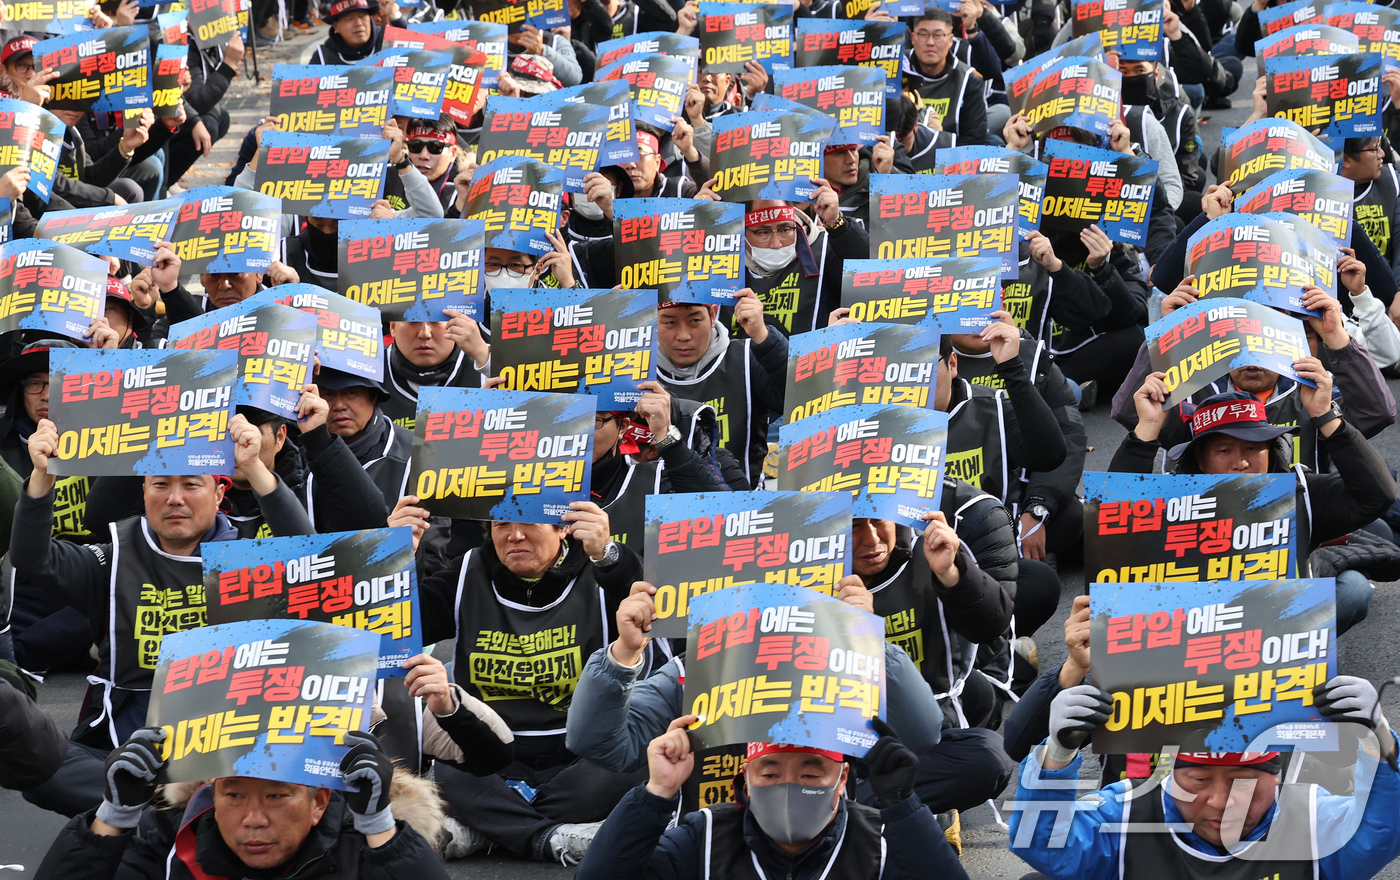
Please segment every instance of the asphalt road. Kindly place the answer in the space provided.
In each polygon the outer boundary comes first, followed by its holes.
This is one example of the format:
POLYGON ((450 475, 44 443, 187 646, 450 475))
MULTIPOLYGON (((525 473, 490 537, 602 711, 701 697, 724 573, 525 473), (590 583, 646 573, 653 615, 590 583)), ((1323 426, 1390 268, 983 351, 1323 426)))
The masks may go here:
MULTIPOLYGON (((243 134, 267 112, 268 76, 273 63, 296 63, 327 31, 319 27, 316 32, 259 52, 263 82, 255 84, 245 63, 245 75, 236 80, 224 102, 234 118, 231 132, 185 178, 186 187, 222 182, 243 134)), ((1392 636, 1400 627, 1400 584, 1378 584, 1368 619, 1349 632, 1339 645, 1341 670, 1376 681, 1400 674, 1400 642, 1392 636)), ((15 864, 23 867, 11 876, 32 876, 64 820, 26 804, 18 794, 0 790, 0 827, 11 830, 0 837, 0 871, 15 864)), ((964 865, 972 880, 996 880, 1021 877, 1031 869, 1008 851, 1006 833, 996 824, 991 807, 985 805, 963 815, 964 865)), ((568 876, 568 868, 527 862, 493 853, 449 863, 450 876, 478 880, 521 880, 568 876)), ((1063 624, 1073 597, 1084 592, 1083 571, 1064 571, 1060 611, 1037 635, 1042 668, 1048 668, 1064 660, 1063 624)), ((40 704, 65 726, 75 722, 85 683, 81 675, 54 675, 40 687, 40 704)), ((1085 416, 1089 440, 1087 470, 1104 470, 1125 432, 1108 418, 1105 403, 1085 416)), ((1220 126, 1237 127, 1247 118, 1251 81, 1241 84, 1232 110, 1212 112, 1201 128, 1208 156, 1218 144, 1220 126)), ((1400 463, 1400 428, 1390 428, 1373 441, 1392 465, 1400 463)), ((1400 719, 1400 692, 1397 688, 1386 701, 1387 716, 1400 719)), ((1400 865, 1392 865, 1378 876, 1384 880, 1400 880, 1400 865)), ((1093 757, 1086 761, 1086 774, 1097 773, 1093 757)), ((1013 799, 1014 783, 997 803, 1013 799)), ((1400 381, 1390 381, 1391 391, 1400 397, 1400 381)), ((1249 76, 1254 65, 1246 65, 1249 76)))

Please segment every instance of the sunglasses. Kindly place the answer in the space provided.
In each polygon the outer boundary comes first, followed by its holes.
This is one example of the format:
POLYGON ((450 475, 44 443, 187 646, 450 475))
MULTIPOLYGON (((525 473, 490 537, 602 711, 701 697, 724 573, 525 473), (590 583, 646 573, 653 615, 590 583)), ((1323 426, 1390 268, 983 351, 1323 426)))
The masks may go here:
POLYGON ((408 141, 407 147, 410 153, 419 153, 426 149, 431 155, 438 155, 442 154, 448 145, 441 141, 419 140, 408 141))

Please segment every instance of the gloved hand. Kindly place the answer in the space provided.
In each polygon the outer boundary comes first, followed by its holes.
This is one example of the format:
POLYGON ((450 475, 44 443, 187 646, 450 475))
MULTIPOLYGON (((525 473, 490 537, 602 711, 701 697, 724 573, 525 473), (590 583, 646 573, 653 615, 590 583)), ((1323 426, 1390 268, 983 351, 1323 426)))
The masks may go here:
POLYGON ((368 835, 386 832, 394 828, 395 822, 390 803, 390 786, 394 769, 391 760, 382 750, 377 739, 373 735, 356 731, 346 733, 346 742, 352 746, 341 762, 340 769, 344 780, 350 788, 343 795, 351 812, 355 829, 362 834, 368 835))
POLYGON ((104 775, 104 799, 96 812, 96 818, 115 828, 130 829, 137 826, 141 812, 154 795, 157 775, 166 762, 159 755, 159 745, 165 738, 165 732, 159 728, 145 727, 134 731, 124 744, 110 753, 106 759, 104 775))
POLYGON ((871 785, 876 794, 881 808, 888 809, 906 800, 914 791, 920 768, 918 758, 898 737, 896 733, 886 722, 877 717, 872 719, 873 725, 880 738, 865 756, 871 785))
POLYGON ((1049 735, 1044 758, 1059 763, 1066 763, 1072 760, 1096 728, 1110 717, 1113 709, 1113 701, 1108 693, 1091 684, 1082 684, 1059 692, 1052 702, 1049 726, 1049 735))
POLYGON ((1313 701, 1320 714, 1328 720, 1339 723, 1348 722, 1360 724, 1378 733, 1382 754, 1388 760, 1393 760, 1396 753, 1396 742, 1388 723, 1381 711, 1377 691, 1367 679, 1352 676, 1336 676, 1313 689, 1313 701))

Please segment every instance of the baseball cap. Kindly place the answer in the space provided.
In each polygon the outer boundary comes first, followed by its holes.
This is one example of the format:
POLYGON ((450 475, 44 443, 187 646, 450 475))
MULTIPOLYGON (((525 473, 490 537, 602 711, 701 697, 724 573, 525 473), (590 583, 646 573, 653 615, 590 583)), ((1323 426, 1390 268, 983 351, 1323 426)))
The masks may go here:
POLYGON ((533 95, 546 93, 562 88, 562 85, 555 75, 553 63, 544 56, 535 54, 519 54, 512 60, 509 73, 519 86, 522 92, 533 95))
POLYGON ((781 743, 771 743, 751 742, 747 744, 746 761, 752 761, 759 757, 770 754, 783 753, 795 753, 816 754, 830 759, 837 762, 844 762, 845 758, 841 753, 812 747, 781 743))
POLYGON ((19 55, 32 52, 34 46, 38 41, 32 36, 20 36, 7 42, 0 51, 0 64, 4 64, 19 55))
POLYGON ((144 329, 148 323, 146 316, 135 307, 133 298, 127 285, 118 278, 109 276, 107 280, 106 297, 108 301, 115 300, 126 306, 128 310, 132 327, 136 330, 144 329))
POLYGON ((347 14, 358 11, 362 11, 372 15, 378 13, 379 9, 377 0, 337 0, 331 3, 322 17, 325 22, 330 23, 347 14))
POLYGON ((1292 430, 1292 426, 1275 426, 1267 421, 1265 404, 1247 391, 1226 391, 1206 399, 1190 417, 1191 440, 1176 445, 1167 452, 1171 459, 1180 460, 1197 440, 1212 434, 1223 434, 1250 442, 1268 442, 1292 430))

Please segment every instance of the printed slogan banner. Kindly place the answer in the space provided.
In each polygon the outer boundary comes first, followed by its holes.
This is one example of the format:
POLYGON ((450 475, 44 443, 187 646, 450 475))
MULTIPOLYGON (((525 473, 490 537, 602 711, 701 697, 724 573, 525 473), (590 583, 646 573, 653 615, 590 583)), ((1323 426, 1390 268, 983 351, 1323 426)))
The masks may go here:
POLYGON ((1323 23, 1324 19, 1324 7, 1313 0, 1296 0, 1267 9, 1258 15, 1261 34, 1267 36, 1275 34, 1290 28, 1307 24, 1323 23))
POLYGON ((354 302, 377 309, 385 320, 444 322, 446 309, 456 310, 479 322, 485 322, 482 259, 486 227, 481 219, 387 219, 343 222, 338 227, 339 271, 337 281, 340 293, 354 302))
POLYGON ((33 48, 36 69, 52 69, 60 71, 58 77, 48 83, 52 93, 45 109, 92 110, 97 113, 150 107, 152 103, 151 65, 148 28, 143 24, 74 34, 38 42, 33 48))
POLYGON ((1256 41, 1255 48, 1258 76, 1266 76, 1266 62, 1272 58, 1348 54, 1360 52, 1359 42, 1356 36, 1342 29, 1319 24, 1310 24, 1288 28, 1256 41))
POLYGON ((403 663, 423 650, 413 543, 410 529, 400 527, 336 533, 209 543, 202 555, 208 623, 216 625, 251 620, 308 620, 339 625, 380 635, 377 670, 380 679, 407 675, 403 663))
POLYGON ((841 306, 850 309, 848 317, 854 320, 903 324, 921 323, 935 327, 940 333, 977 333, 992 322, 990 314, 999 307, 1001 287, 1001 263, 995 256, 974 258, 942 258, 923 260, 845 260, 843 266, 841 306))
POLYGON ((1166 405, 1179 403, 1237 367, 1258 366, 1311 386, 1312 382, 1299 376, 1293 368, 1294 360, 1311 355, 1302 321, 1259 303, 1225 296, 1201 300, 1176 310, 1146 328, 1146 338, 1152 370, 1164 372, 1169 393, 1166 405))
POLYGON ((1222 130, 1219 177, 1231 184, 1232 191, 1243 194, 1275 172, 1288 170, 1309 169, 1335 173, 1337 169, 1335 154, 1326 144, 1293 121, 1265 117, 1236 130, 1222 130))
POLYGON ((770 4, 735 2, 713 2, 702 0, 698 8, 698 24, 696 32, 702 54, 700 68, 715 73, 742 74, 748 61, 758 61, 769 73, 789 68, 791 64, 794 11, 794 5, 784 3, 770 4))
MULTIPOLYGON (((480 82, 480 88, 495 88, 499 74, 505 69, 505 59, 507 52, 508 30, 506 25, 484 21, 444 20, 431 22, 410 22, 408 29, 413 32, 436 35, 452 43, 468 47, 485 56, 485 61, 480 82)), ((460 118, 449 102, 445 102, 444 107, 461 126, 470 122, 470 113, 466 113, 467 119, 460 118)))
POLYGON ((93 29, 91 18, 92 3, 87 0, 23 0, 19 2, 5 4, 2 21, 6 30, 66 35, 93 29))
POLYGON ((1266 62, 1268 85, 1266 104, 1268 116, 1289 119, 1309 130, 1322 129, 1323 135, 1348 138, 1374 137, 1381 134, 1380 56, 1356 54, 1274 58, 1266 62))
POLYGON ((628 290, 521 290, 498 290, 492 296, 492 328, 491 367, 493 374, 507 380, 500 388, 513 391, 557 392, 598 396, 598 411, 620 411, 632 409, 640 400, 639 382, 656 380, 656 299, 628 290))
POLYGON ((1359 2, 1328 3, 1325 8, 1326 24, 1352 35, 1359 41, 1358 51, 1367 54, 1376 54, 1382 57, 1383 68, 1387 70, 1400 66, 1400 11, 1385 6, 1359 2))
POLYGON ((938 165, 932 173, 956 175, 1015 173, 1020 181, 1020 196, 1018 230, 1022 238, 1027 238, 1031 232, 1039 228, 1048 170, 1048 166, 1025 154, 1003 147, 971 146, 937 150, 938 165))
POLYGON ((477 21, 507 25, 510 33, 519 33, 527 23, 541 31, 570 26, 570 18, 565 0, 472 0, 470 5, 477 21))
POLYGON ((358 303, 313 284, 294 283, 280 285, 253 295, 247 300, 262 303, 278 303, 303 311, 316 319, 317 333, 315 352, 321 366, 380 381, 384 380, 384 363, 381 351, 384 337, 380 312, 376 308, 358 303))
POLYGON ((875 68, 885 72, 885 97, 898 100, 901 83, 901 58, 907 35, 907 25, 897 21, 863 21, 857 16, 852 20, 838 20, 803 17, 796 22, 795 68, 837 65, 857 65, 875 68))
POLYGON ((884 619, 836 599, 786 584, 752 583, 696 597, 687 636, 685 707, 702 719, 688 731, 700 749, 735 743, 778 742, 863 756, 877 740, 869 719, 885 713, 884 619))
POLYGON ((1295 474, 1204 475, 1099 473, 1085 473, 1085 540, 1086 570, 1093 583, 1270 580, 1293 577, 1297 574, 1298 523, 1296 515, 1297 480, 1295 474))
POLYGON ((462 44, 453 43, 436 34, 424 33, 390 26, 385 29, 384 44, 385 48, 401 48, 428 49, 446 53, 451 56, 441 107, 441 115, 447 116, 464 128, 471 122, 476 94, 485 76, 484 69, 488 62, 484 54, 462 44))
POLYGON ((1162 59, 1162 27, 1165 4, 1159 0, 1076 0, 1073 4, 1072 33, 1076 38, 1096 33, 1101 37, 1104 50, 1118 50, 1124 60, 1147 60, 1158 61, 1162 59))
POLYGON ((468 197, 467 216, 484 222, 485 246, 512 250, 539 255, 552 252, 554 247, 545 234, 558 229, 564 173, 561 169, 522 156, 505 156, 480 166, 474 174, 468 197))
POLYGON ((188 48, 183 43, 156 45, 155 67, 152 80, 152 108, 155 116, 164 119, 178 119, 183 99, 183 90, 180 84, 181 80, 188 70, 188 48))
POLYGON ((625 83, 590 84, 571 96, 552 93, 524 98, 490 97, 484 110, 478 157, 483 165, 506 156, 524 157, 562 169, 564 173, 564 190, 583 193, 583 177, 601 167, 635 161, 639 158, 631 120, 630 93, 625 83))
POLYGON ((47 211, 38 221, 36 237, 51 240, 80 249, 93 256, 111 256, 148 266, 154 263, 156 243, 170 240, 171 231, 178 216, 182 202, 178 197, 161 201, 65 211, 47 211))
POLYGON ((1035 76, 1027 94, 1025 113, 1034 134, 1044 134, 1062 126, 1074 127, 1097 135, 1107 136, 1114 122, 1120 118, 1121 104, 1121 73, 1103 62, 1081 56, 1060 59, 1035 76))
POLYGON ((877 68, 852 66, 822 66, 779 71, 773 75, 777 95, 830 115, 838 124, 829 142, 833 145, 874 145, 878 136, 887 134, 884 117, 886 74, 877 68))
POLYGON ((1308 169, 1295 169, 1273 173, 1234 200, 1234 209, 1239 212, 1260 215, 1276 212, 1296 215, 1332 238, 1337 247, 1350 246, 1353 215, 1353 184, 1345 178, 1328 172, 1308 169))
POLYGON ((229 41, 240 23, 241 13, 241 4, 236 0, 188 0, 188 29, 197 46, 203 50, 222 49, 229 41))
POLYGON ((743 202, 765 199, 810 202, 817 188, 810 179, 821 177, 824 149, 835 128, 835 120, 813 113, 800 114, 771 110, 752 110, 748 112, 717 117, 712 124, 714 139, 710 168, 717 181, 712 189, 726 201, 743 202))
POLYGON ((1335 672, 1336 618, 1333 579, 1107 584, 1094 585, 1091 636, 1095 684, 1113 695, 1113 716, 1094 731, 1094 751, 1100 754, 1156 753, 1173 744, 1183 751, 1242 752, 1256 736, 1281 723, 1321 720, 1313 701, 1313 688, 1329 680, 1335 672))
POLYGON ((1006 71, 1002 76, 1007 88, 1008 101, 1013 113, 1024 113, 1037 76, 1060 59, 1075 57, 1085 57, 1098 60, 1103 58, 1104 50, 1101 34, 1095 33, 1073 39, 1064 44, 1040 54, 1006 71))
POLYGON ((683 56, 699 60, 701 52, 698 38, 669 32, 650 31, 604 41, 597 44, 597 57, 595 71, 599 71, 626 57, 637 57, 655 54, 666 56, 683 56))
POLYGON ((615 263, 622 288, 657 290, 661 301, 733 305, 739 291, 744 288, 744 205, 693 199, 617 199, 613 206, 615 263))
POLYGON ((50 353, 51 418, 59 431, 58 455, 49 462, 49 472, 57 476, 115 476, 175 474, 233 474, 234 468, 233 442, 228 435, 228 422, 233 410, 231 389, 237 361, 234 352, 216 351, 53 349, 50 353))
POLYGON ((346 220, 368 217, 373 204, 382 195, 391 142, 384 139, 284 133, 269 131, 264 133, 258 155, 256 186, 259 193, 281 199, 283 213, 346 220))
POLYGON ((846 492, 741 492, 646 495, 644 579, 656 586, 653 637, 683 638, 691 602, 705 594, 757 581, 810 589, 833 595, 850 568, 851 499, 846 492))
POLYGON ((836 325, 797 335, 792 339, 787 372, 785 403, 790 423, 828 410, 861 404, 929 407, 939 353, 940 334, 929 324, 897 324, 859 323, 836 325))
POLYGON ((591 396, 502 390, 424 387, 420 389, 409 483, 425 508, 436 515, 454 518, 535 523, 556 522, 569 508, 571 501, 588 501, 591 473, 593 429, 598 398, 591 396))
POLYGON ((50 198, 67 126, 53 114, 35 105, 9 98, 0 98, 0 175, 16 167, 27 167, 31 173, 27 188, 47 204, 50 198))
POLYGON ((160 782, 198 781, 230 776, 248 776, 310 786, 346 789, 338 766, 348 749, 345 733, 368 730, 374 699, 380 636, 341 626, 298 620, 250 620, 170 633, 163 639, 145 723, 165 731, 160 756, 167 761, 158 776, 160 782))
POLYGON ((107 268, 106 262, 63 244, 39 239, 21 239, 0 244, 0 333, 22 330, 46 331, 75 339, 83 339, 94 319, 103 315, 105 307, 107 268))
POLYGON ((247 300, 171 326, 169 336, 174 348, 184 350, 226 350, 238 353, 237 373, 233 388, 233 404, 251 406, 294 420, 303 385, 311 381, 312 360, 318 332, 316 319, 305 312, 284 305, 247 300))
POLYGON ((873 255, 880 260, 994 256, 1000 259, 1003 279, 1012 279, 1019 275, 1017 224, 1019 204, 1019 178, 1014 174, 940 175, 895 175, 870 174, 872 211, 870 236, 873 255))
POLYGON ((695 79, 696 58, 689 56, 670 56, 659 54, 632 54, 605 68, 600 66, 595 74, 596 83, 611 82, 625 82, 632 99, 632 116, 636 121, 646 123, 667 132, 674 129, 673 117, 680 117, 687 88, 695 79))
POLYGON ((188 190, 180 196, 182 201, 177 222, 170 239, 182 263, 182 272, 187 275, 210 273, 266 272, 270 267, 281 237, 280 227, 281 203, 279 199, 236 187, 206 186, 188 190))
POLYGON ((394 75, 389 110, 391 116, 423 119, 438 119, 441 115, 448 79, 454 56, 451 52, 401 47, 387 48, 359 62, 390 69, 394 75))
POLYGON ((834 409, 780 427, 778 489, 794 491, 848 491, 853 495, 853 517, 893 520, 923 532, 923 516, 939 509, 947 441, 947 414, 930 409, 901 406, 858 405, 834 409))
POLYGON ((1156 160, 1059 140, 1050 140, 1046 147, 1049 170, 1045 186, 1044 217, 1058 229, 1077 229, 1096 224, 1112 240, 1136 246, 1145 245, 1158 167, 1156 160))
POLYGON ((1280 214, 1253 215, 1232 213, 1217 218, 1201 227, 1188 241, 1186 272, 1196 276, 1196 286, 1203 299, 1222 296, 1252 300, 1300 314, 1309 314, 1301 305, 1306 287, 1316 286, 1336 297, 1336 243, 1299 216, 1280 214))
POLYGON ((274 66, 271 94, 271 116, 278 120, 277 130, 283 133, 368 136, 379 137, 386 122, 394 72, 384 67, 331 65, 279 65, 274 66))

